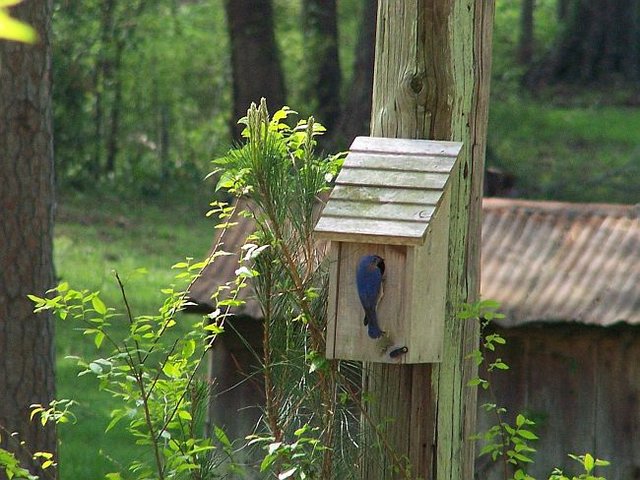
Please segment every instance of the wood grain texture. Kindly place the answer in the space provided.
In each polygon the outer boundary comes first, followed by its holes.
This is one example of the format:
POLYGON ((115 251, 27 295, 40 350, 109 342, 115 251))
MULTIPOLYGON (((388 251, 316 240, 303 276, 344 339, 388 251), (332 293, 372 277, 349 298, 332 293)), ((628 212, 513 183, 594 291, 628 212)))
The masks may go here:
POLYGON ((448 156, 444 157, 432 155, 415 155, 408 153, 401 154, 401 162, 398 161, 398 154, 394 155, 387 153, 351 151, 344 161, 343 168, 369 168, 385 170, 399 170, 407 172, 417 172, 448 173, 452 170, 456 157, 454 156, 448 156))
MULTIPOLYGON (((464 0, 380 0, 379 7, 371 134, 375 136, 431 139, 464 142, 460 157, 460 168, 452 178, 451 217, 448 263, 447 315, 445 326, 443 360, 441 364, 404 366, 367 365, 364 377, 365 390, 370 399, 369 414, 375 423, 394 416, 394 421, 387 425, 388 440, 398 454, 407 456, 412 466, 412 479, 464 480, 473 478, 474 444, 468 439, 475 430, 475 390, 467 388, 466 383, 475 373, 472 364, 464 357, 478 342, 477 324, 456 320, 461 303, 477 299, 479 285, 480 200, 486 138, 493 2, 464 0)), ((387 459, 382 467, 375 459, 364 458, 361 478, 374 480, 398 478, 387 459)))
POLYGON ((352 144, 350 149, 357 152, 378 153, 385 153, 407 155, 412 154, 426 156, 438 155, 448 157, 456 157, 459 153, 462 147, 462 143, 453 141, 439 140, 413 139, 409 140, 397 137, 381 137, 372 136, 368 137, 357 137, 352 144))
POLYGON ((359 201, 341 200, 335 200, 327 204, 322 214, 331 217, 348 217, 360 219, 383 220, 388 220, 398 222, 416 222, 422 224, 431 219, 435 210, 435 205, 431 206, 426 206, 421 204, 405 203, 376 203, 359 201))
MULTIPOLYGON (((484 391, 480 392, 479 403, 496 401, 508 410, 508 422, 513 422, 516 412, 524 412, 537 423, 535 430, 540 438, 535 444, 535 461, 528 473, 537 478, 547 478, 550 471, 557 466, 569 471, 574 471, 574 462, 567 457, 567 452, 589 453, 610 461, 611 465, 596 473, 615 480, 636 480, 640 474, 640 416, 636 405, 640 396, 640 339, 638 328, 630 326, 600 327, 570 324, 539 324, 513 328, 497 328, 498 333, 507 339, 507 345, 500 347, 498 354, 511 368, 505 375, 495 375, 493 382, 494 398, 484 391)), ((479 458, 476 467, 478 478, 485 480, 499 480, 504 478, 501 466, 485 458, 479 458)), ((495 418, 478 411, 478 430, 484 430, 495 423, 495 418)))
POLYGON ((367 328, 363 325, 364 311, 359 300, 355 279, 355 273, 358 262, 363 255, 379 255, 385 260, 385 271, 383 285, 384 293, 378 305, 377 311, 380 328, 387 334, 393 346, 406 346, 409 340, 406 317, 406 304, 404 295, 406 278, 407 248, 401 246, 332 242, 332 247, 336 253, 331 255, 331 261, 337 261, 329 267, 336 270, 336 281, 331 283, 337 284, 337 296, 331 300, 336 309, 330 310, 329 323, 335 323, 335 337, 328 346, 328 357, 356 360, 373 360, 381 362, 397 363, 406 360, 406 356, 395 360, 389 357, 385 339, 372 339, 367 336, 367 328))
POLYGON ((315 238, 336 241, 363 243, 375 243, 393 245, 419 245, 423 243, 425 230, 424 224, 413 222, 403 222, 384 220, 376 220, 347 217, 322 217, 315 228, 315 238))
POLYGON ((335 182, 336 186, 330 196, 315 229, 321 239, 399 245, 418 245, 424 243, 430 220, 441 204, 443 193, 448 187, 461 147, 461 143, 402 139, 358 137, 351 147, 359 150, 350 151, 335 182))
POLYGON ((327 358, 333 358, 398 364, 438 362, 442 359, 447 271, 448 203, 444 202, 434 221, 423 246, 414 247, 332 241, 330 260, 330 283, 327 336, 327 358), (369 338, 363 322, 364 312, 359 300, 355 278, 356 267, 362 255, 380 255, 385 261, 385 273, 383 279, 383 294, 377 309, 380 328, 385 332, 383 338, 374 340, 369 338), (399 348, 407 348, 407 352, 396 357, 390 353, 399 348))

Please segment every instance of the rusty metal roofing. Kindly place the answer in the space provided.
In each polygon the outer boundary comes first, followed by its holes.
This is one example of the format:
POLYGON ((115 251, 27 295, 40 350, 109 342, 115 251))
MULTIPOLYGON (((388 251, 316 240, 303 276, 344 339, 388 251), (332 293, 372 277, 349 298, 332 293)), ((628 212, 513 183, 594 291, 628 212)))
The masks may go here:
MULTIPOLYGON (((247 237, 255 232, 255 223, 253 219, 234 214, 227 222, 237 224, 229 228, 219 230, 213 239, 212 246, 207 255, 209 256, 217 249, 232 253, 232 255, 219 256, 206 266, 200 276, 190 287, 188 299, 196 305, 189 305, 186 310, 197 311, 211 311, 215 308, 211 296, 222 286, 227 282, 234 280, 236 276, 235 272, 240 266, 239 262, 241 247, 247 243, 247 237)), ((262 315, 259 304, 253 297, 253 291, 249 286, 240 290, 238 299, 244 301, 244 305, 235 309, 236 315, 245 315, 259 319, 262 315)))
MULTIPOLYGON (((574 322, 605 326, 617 323, 640 324, 640 205, 633 206, 598 204, 581 204, 488 198, 483 201, 482 252, 482 298, 498 299, 507 318, 501 323, 509 327, 535 322, 574 322)), ((218 257, 191 289, 191 299, 205 308, 211 305, 210 296, 222 282, 232 279, 238 266, 237 257, 218 257)), ((245 237, 253 231, 252 219, 239 218, 239 225, 225 233, 224 249, 236 252, 245 242, 245 237)), ((240 313, 256 317, 260 316, 260 310, 247 288, 242 295, 248 302, 240 313)))
POLYGON ((549 322, 573 322, 605 326, 617 323, 640 324, 640 206, 597 204, 580 204, 503 199, 485 199, 483 204, 482 249, 482 297, 499 300, 507 317, 503 323, 512 326, 538 321, 549 322))

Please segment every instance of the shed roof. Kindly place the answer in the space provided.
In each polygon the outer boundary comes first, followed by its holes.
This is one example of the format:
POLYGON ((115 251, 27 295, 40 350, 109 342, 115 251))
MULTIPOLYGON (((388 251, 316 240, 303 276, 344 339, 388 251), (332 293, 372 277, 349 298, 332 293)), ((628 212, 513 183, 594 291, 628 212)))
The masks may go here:
POLYGON ((621 322, 629 324, 640 324, 640 205, 582 204, 504 199, 485 199, 483 205, 482 250, 482 297, 499 300, 507 317, 502 323, 506 326, 515 326, 533 322, 570 322, 606 326, 621 322))
MULTIPOLYGON (((568 321, 605 326, 617 323, 640 324, 640 205, 633 206, 600 204, 583 204, 488 198, 483 201, 481 296, 498 300, 507 316, 501 323, 506 326, 516 326, 540 321, 560 323, 568 321)), ((221 283, 232 278, 238 266, 236 257, 224 256, 218 258, 192 286, 190 299, 203 306, 210 305, 210 296, 221 283)), ((225 250, 236 251, 243 245, 248 234, 253 233, 254 225, 252 219, 241 217, 238 225, 225 234, 225 250)), ((257 318, 261 315, 258 303, 251 299, 250 290, 244 289, 242 295, 248 302, 240 312, 257 318)))
POLYGON ((418 245, 423 244, 430 220, 439 206, 462 145, 458 142, 452 142, 371 137, 357 137, 352 144, 329 199, 315 228, 317 238, 334 240, 407 245, 418 245))

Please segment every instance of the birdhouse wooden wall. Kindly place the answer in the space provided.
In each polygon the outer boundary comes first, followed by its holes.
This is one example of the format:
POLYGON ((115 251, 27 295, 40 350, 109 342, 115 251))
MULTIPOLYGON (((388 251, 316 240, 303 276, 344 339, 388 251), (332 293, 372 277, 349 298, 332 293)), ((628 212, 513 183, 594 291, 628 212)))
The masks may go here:
POLYGON ((449 179, 456 166, 457 156, 461 148, 461 143, 359 137, 353 143, 331 195, 315 228, 317 237, 331 240, 327 342, 327 358, 334 358, 391 363, 432 363, 442 361, 447 276, 450 205, 449 179), (358 294, 356 275, 357 263, 366 255, 377 255, 384 260, 383 291, 376 308, 379 327, 385 333, 379 338, 370 338, 364 323, 365 313, 358 294))

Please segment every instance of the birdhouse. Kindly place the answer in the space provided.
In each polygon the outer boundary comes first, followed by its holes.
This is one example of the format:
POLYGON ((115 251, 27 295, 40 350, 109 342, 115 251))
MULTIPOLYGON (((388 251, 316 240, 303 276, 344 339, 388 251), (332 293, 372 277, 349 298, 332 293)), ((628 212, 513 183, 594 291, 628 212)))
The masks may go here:
POLYGON ((391 363, 439 363, 442 358, 448 266, 448 249, 450 206, 450 179, 457 166, 457 160, 462 144, 455 142, 358 137, 353 142, 315 229, 316 238, 331 241, 329 256, 330 267, 327 339, 327 357, 332 358, 391 363))

